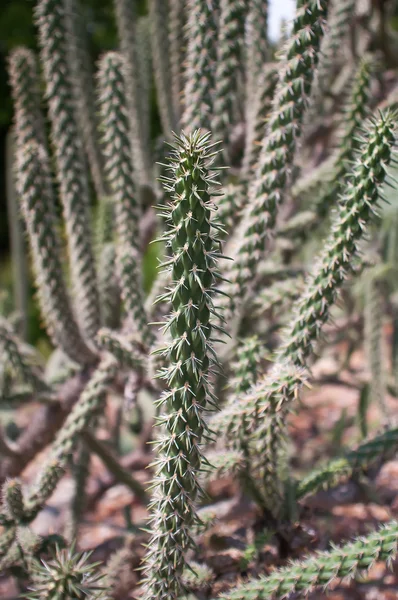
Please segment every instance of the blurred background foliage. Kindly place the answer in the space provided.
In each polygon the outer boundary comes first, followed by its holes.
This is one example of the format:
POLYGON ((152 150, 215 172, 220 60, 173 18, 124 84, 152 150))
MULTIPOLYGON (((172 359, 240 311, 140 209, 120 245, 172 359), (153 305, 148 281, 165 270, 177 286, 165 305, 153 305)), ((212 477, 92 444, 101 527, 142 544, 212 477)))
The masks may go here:
MULTIPOLYGON (((6 194, 6 140, 13 118, 13 111, 7 72, 7 57, 10 51, 17 46, 23 45, 36 50, 36 34, 33 16, 36 0, 1 0, 0 13, 0 186, 0 314, 9 314, 13 309, 14 303, 12 295, 12 268, 9 249, 10 242, 8 228, 6 194)), ((80 0, 85 13, 85 19, 91 47, 92 63, 96 62, 100 54, 104 51, 116 48, 118 44, 114 15, 113 0, 80 0)), ((31 302, 34 290, 31 284, 28 312, 28 328, 27 337, 29 342, 38 346, 45 356, 50 350, 44 330, 41 326, 35 302, 31 302)), ((396 32, 398 31, 398 0, 370 0, 376 13, 385 14, 389 27, 396 32)), ((148 252, 144 259, 144 286, 148 290, 155 276, 157 265, 157 251, 154 246, 150 244, 148 252)), ((151 129, 154 140, 161 131, 155 96, 155 90, 152 89, 151 129)), ((147 13, 147 0, 137 0, 139 14, 143 15, 147 13)), ((398 55, 390 57, 395 68, 398 64, 398 55)), ((394 46, 393 56, 398 45, 398 33, 394 46)), ((397 198, 392 199, 394 212, 396 209, 397 198)), ((283 0, 270 0, 271 11, 273 4, 283 0)))
MULTIPOLYGON (((36 0, 2 0, 0 8, 0 170, 0 314, 8 314, 13 310, 12 287, 12 268, 9 252, 9 238, 6 199, 6 140, 13 118, 13 110, 10 89, 8 84, 7 59, 10 50, 21 45, 37 50, 36 43, 37 39, 33 17, 36 0)), ((114 49, 118 43, 114 15, 113 0, 82 0, 90 43, 93 65, 103 51, 114 49)), ((46 337, 40 323, 35 302, 29 302, 28 337, 29 341, 38 345, 45 355, 48 351, 46 337)), ((148 286, 156 269, 156 258, 151 250, 145 260, 144 271, 148 286)), ((152 94, 152 130, 155 135, 159 133, 160 127, 155 104, 155 93, 152 94)), ((145 0, 139 0, 139 14, 146 14, 147 9, 145 0)), ((30 298, 34 292, 32 285, 30 298)))

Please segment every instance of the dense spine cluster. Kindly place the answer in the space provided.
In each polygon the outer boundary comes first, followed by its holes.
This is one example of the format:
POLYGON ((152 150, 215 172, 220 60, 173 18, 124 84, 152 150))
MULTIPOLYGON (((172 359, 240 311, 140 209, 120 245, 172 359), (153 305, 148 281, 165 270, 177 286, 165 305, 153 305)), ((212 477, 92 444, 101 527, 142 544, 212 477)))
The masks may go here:
POLYGON ((208 134, 193 133, 176 138, 169 165, 171 176, 165 178, 166 188, 173 201, 167 212, 169 229, 165 239, 173 254, 167 263, 172 271, 173 288, 169 295, 173 311, 165 327, 171 334, 171 343, 164 352, 169 365, 163 375, 169 387, 160 400, 163 411, 158 423, 162 428, 157 444, 158 458, 155 463, 154 498, 152 505, 152 534, 146 561, 147 580, 145 598, 149 599, 176 600, 183 591, 182 577, 186 552, 193 544, 191 530, 197 519, 195 501, 201 491, 198 476, 203 461, 201 443, 208 434, 203 412, 214 402, 208 379, 211 368, 215 361, 212 348, 215 309, 213 301, 217 279, 218 245, 210 220, 212 204, 211 197, 212 174, 210 169, 213 156, 208 134))

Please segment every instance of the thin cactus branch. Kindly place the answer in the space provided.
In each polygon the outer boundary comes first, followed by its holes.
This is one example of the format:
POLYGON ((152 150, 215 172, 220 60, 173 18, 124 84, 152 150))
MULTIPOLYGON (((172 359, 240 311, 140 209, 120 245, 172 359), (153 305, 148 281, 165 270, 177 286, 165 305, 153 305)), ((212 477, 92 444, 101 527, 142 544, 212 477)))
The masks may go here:
MULTIPOLYGON (((370 129, 363 141, 362 150, 354 166, 352 175, 347 181, 347 191, 342 200, 337 217, 317 263, 307 281, 303 294, 296 305, 295 316, 284 332, 282 343, 277 355, 277 360, 270 374, 271 386, 267 388, 267 382, 263 388, 266 393, 259 402, 265 412, 263 421, 255 432, 258 439, 267 441, 274 448, 280 447, 279 440, 283 442, 286 423, 283 414, 295 398, 297 393, 295 378, 291 379, 290 370, 305 365, 314 344, 318 339, 323 325, 329 317, 330 309, 335 302, 339 290, 352 266, 352 261, 367 224, 374 215, 380 195, 380 186, 386 176, 386 167, 391 160, 392 149, 395 141, 394 134, 394 114, 388 113, 370 122, 370 129)), ((276 465, 269 461, 270 453, 264 452, 264 481, 265 487, 275 488, 275 471, 276 465)), ((261 396, 261 387, 258 391, 261 396)))
POLYGON ((177 120, 174 109, 172 94, 172 88, 170 84, 171 76, 171 70, 168 31, 169 12, 168 3, 163 0, 149 0, 149 9, 151 32, 152 53, 157 94, 158 98, 158 105, 164 134, 166 138, 170 137, 172 131, 176 130, 177 120))
POLYGON ((250 110, 246 116, 246 129, 245 150, 242 165, 243 175, 247 177, 253 176, 255 171, 261 148, 261 142, 265 135, 266 131, 267 122, 272 107, 272 103, 278 79, 278 73, 276 68, 271 68, 267 64, 267 68, 262 71, 256 80, 256 86, 250 106, 250 110))
POLYGON ((105 326, 113 328, 117 328, 120 324, 121 306, 120 286, 115 272, 116 268, 116 249, 114 243, 107 243, 103 248, 98 262, 99 282, 99 288, 100 292, 102 321, 105 326))
POLYGON ((185 59, 186 44, 184 38, 184 29, 186 25, 186 21, 185 0, 169 0, 169 18, 168 22, 169 30, 170 68, 171 72, 171 86, 174 114, 177 125, 180 123, 181 118, 182 100, 182 96, 184 85, 184 73, 183 66, 185 59))
POLYGON ((398 446, 398 428, 393 428, 363 443, 356 449, 347 453, 345 456, 333 460, 324 466, 314 470, 302 479, 299 483, 296 490, 296 497, 298 500, 303 498, 309 494, 313 494, 322 489, 328 489, 337 485, 344 479, 351 476, 354 472, 368 468, 373 463, 380 460, 384 455, 395 452, 398 446))
POLYGON ((76 116, 82 135, 83 142, 89 165, 95 190, 98 197, 102 198, 107 195, 107 188, 103 171, 104 160, 98 138, 98 126, 96 112, 92 109, 95 105, 95 99, 92 68, 89 50, 88 36, 84 18, 83 6, 81 0, 64 0, 66 13, 66 23, 68 30, 68 48, 71 73, 76 105, 76 116))
POLYGON ((380 187, 386 177, 386 167, 392 159, 392 152, 395 141, 394 126, 394 113, 387 112, 376 120, 371 120, 369 129, 362 143, 361 152, 352 169, 352 174, 347 180, 346 191, 341 199, 339 210, 330 235, 324 244, 324 248, 306 284, 305 290, 296 308, 296 315, 286 330, 280 353, 281 358, 290 360, 297 364, 303 364, 311 351, 313 344, 319 336, 321 327, 328 317, 330 308, 335 302, 337 293, 351 267, 353 258, 357 252, 358 243, 363 236, 367 223, 373 219, 382 194, 380 187))
POLYGON ((255 96, 258 83, 258 79, 264 71, 264 66, 270 54, 268 35, 268 15, 269 9, 268 4, 268 0, 248 0, 248 9, 245 34, 246 50, 246 68, 247 72, 246 79, 246 95, 249 107, 255 96))
POLYGON ((389 422, 390 417, 386 402, 386 384, 385 361, 383 329, 383 318, 384 314, 383 299, 380 287, 380 283, 369 271, 364 273, 365 281, 365 298, 364 321, 365 347, 366 357, 370 371, 369 393, 371 398, 377 401, 385 424, 389 422))
POLYGON ((55 345, 61 348, 73 360, 84 364, 96 361, 95 355, 82 338, 73 315, 63 277, 61 255, 55 225, 55 212, 49 167, 49 160, 44 149, 33 142, 27 146, 18 149, 17 154, 18 176, 17 184, 22 210, 29 236, 29 241, 33 259, 42 316, 45 321, 48 332, 55 345))
MULTIPOLYGON (((150 121, 151 115, 151 96, 153 80, 152 65, 152 59, 150 33, 150 19, 149 15, 139 17, 136 21, 136 32, 137 58, 139 62, 139 75, 141 94, 140 92, 141 108, 140 118, 146 140, 150 141, 151 125, 150 121)), ((150 147, 147 154, 150 155, 150 147)), ((126 74, 126 81, 129 79, 126 74)))
POLYGON ((131 169, 131 150, 124 83, 125 61, 121 55, 111 51, 102 57, 99 67, 99 92, 101 116, 104 130, 104 144, 106 159, 106 168, 108 179, 114 195, 116 219, 116 227, 118 236, 116 261, 119 274, 122 296, 127 314, 143 336, 144 343, 151 345, 153 338, 152 333, 148 327, 148 321, 143 304, 143 297, 140 270, 139 241, 138 223, 140 215, 140 210, 136 196, 136 192, 131 169))
POLYGON ((128 114, 132 143, 132 158, 138 181, 141 185, 149 184, 152 179, 152 167, 149 155, 149 132, 146 123, 145 110, 142 106, 142 96, 145 96, 145 90, 142 86, 142 70, 139 65, 142 64, 139 57, 138 41, 136 37, 136 0, 115 0, 115 11, 121 51, 125 59, 126 68, 125 81, 128 106, 128 114))
POLYGON ((16 533, 16 528, 13 524, 5 529, 0 537, 0 561, 6 556, 12 545, 15 539, 16 533))
POLYGON ((397 521, 391 521, 365 537, 361 537, 352 542, 340 547, 333 546, 329 551, 321 552, 302 561, 296 561, 285 567, 274 571, 271 575, 243 583, 234 590, 220 595, 218 600, 259 600, 282 599, 294 593, 301 593, 305 595, 320 587, 326 588, 337 579, 351 579, 361 572, 367 571, 378 561, 383 561, 390 565, 397 553, 398 533, 398 525, 397 521))
POLYGON ((249 191, 249 197, 236 238, 235 260, 228 275, 232 282, 228 287, 231 297, 231 307, 246 294, 248 282, 252 279, 268 245, 271 232, 275 226, 279 206, 283 200, 285 189, 289 181, 298 138, 301 132, 303 118, 314 75, 314 68, 317 64, 319 44, 323 36, 328 4, 326 0, 311 0, 298 9, 293 25, 293 32, 286 44, 280 62, 279 80, 275 94, 271 113, 260 153, 258 166, 249 191))
POLYGON ((14 368, 20 372, 24 381, 30 385, 35 391, 43 391, 48 389, 43 379, 35 368, 28 360, 21 343, 15 335, 12 329, 5 319, 0 318, 0 346, 5 354, 6 360, 10 361, 14 368))
POLYGON ((217 140, 223 141, 224 153, 218 155, 222 158, 224 165, 228 162, 225 157, 233 119, 234 100, 236 96, 237 87, 243 49, 242 41, 244 30, 245 18, 247 10, 247 0, 220 0, 220 13, 217 46, 217 58, 215 74, 215 87, 211 127, 212 133, 217 140))
POLYGON ((25 509, 21 483, 20 481, 16 479, 7 480, 3 486, 2 491, 2 496, 5 509, 9 516, 15 523, 19 523, 23 518, 25 509))
POLYGON ((66 538, 72 542, 76 539, 78 534, 80 525, 86 508, 87 500, 87 485, 90 472, 90 466, 91 458, 90 453, 86 446, 80 443, 77 451, 75 460, 72 469, 74 484, 73 497, 71 502, 70 513, 64 534, 66 538))
POLYGON ((6 145, 6 189, 7 211, 11 259, 13 274, 13 294, 16 310, 18 311, 20 319, 18 329, 23 339, 27 339, 28 327, 28 269, 26 253, 26 246, 24 236, 25 231, 21 213, 20 213, 16 187, 15 160, 16 147, 15 140, 15 129, 11 128, 7 134, 6 145))
POLYGON ((63 469, 66 465, 68 456, 72 453, 76 446, 81 434, 95 417, 101 412, 106 398, 107 389, 114 379, 117 369, 117 362, 108 355, 98 366, 66 420, 52 445, 50 456, 39 473, 32 492, 26 499, 26 512, 31 520, 37 513, 42 505, 49 497, 63 474, 63 469))
POLYGON ((339 150, 336 159, 332 181, 326 183, 323 187, 324 189, 316 200, 315 206, 318 215, 323 217, 329 213, 329 211, 344 188, 344 184, 346 176, 359 145, 358 137, 366 117, 369 113, 369 102, 371 91, 371 78, 374 67, 374 62, 371 57, 365 56, 362 60, 358 68, 353 84, 350 100, 346 109, 345 126, 339 146, 339 150))
POLYGON ((208 380, 209 370, 216 361, 212 348, 215 285, 217 281, 218 243, 213 231, 210 219, 212 174, 210 170, 213 157, 208 134, 195 133, 176 137, 170 165, 171 176, 164 179, 166 190, 172 195, 173 203, 167 210, 169 229, 165 238, 173 253, 173 258, 166 263, 171 270, 174 287, 169 294, 173 312, 165 327, 172 335, 171 343, 164 351, 170 366, 164 370, 163 376, 169 385, 159 402, 166 409, 158 421, 163 430, 157 442, 158 458, 155 463, 154 496, 152 504, 152 534, 145 565, 147 577, 144 596, 147 600, 157 597, 167 600, 175 600, 184 592, 182 576, 186 562, 186 552, 193 544, 191 529, 197 520, 194 502, 201 492, 198 476, 203 460, 200 440, 207 437, 207 427, 202 414, 208 405, 215 402, 208 380))
POLYGON ((35 140, 45 148, 47 145, 44 118, 41 109, 40 84, 35 55, 32 51, 24 47, 20 47, 12 51, 9 58, 9 70, 11 90, 14 103, 15 119, 15 134, 17 146, 21 147, 35 140))
POLYGON ((213 111, 213 95, 215 84, 214 65, 216 61, 216 44, 217 30, 216 17, 219 0, 187 0, 187 29, 186 33, 187 45, 187 51, 184 96, 184 110, 182 118, 182 126, 191 131, 201 128, 205 130, 210 130, 213 111))
POLYGON ((75 117, 76 109, 68 61, 67 33, 65 9, 62 0, 39 0, 35 13, 39 34, 40 51, 46 85, 46 95, 48 102, 60 195, 63 207, 67 236, 73 285, 76 302, 79 308, 78 313, 79 323, 85 335, 89 340, 93 339, 100 326, 100 312, 96 270, 91 241, 89 195, 88 181, 86 176, 84 156, 78 127, 75 117))
POLYGON ((355 15, 355 8, 356 0, 336 0, 332 5, 328 26, 328 31, 321 46, 321 54, 317 76, 317 84, 314 88, 314 92, 310 112, 314 115, 313 107, 319 108, 320 101, 322 101, 330 86, 333 79, 334 73, 339 56, 342 57, 344 46, 348 51, 348 46, 347 39, 351 24, 355 15))

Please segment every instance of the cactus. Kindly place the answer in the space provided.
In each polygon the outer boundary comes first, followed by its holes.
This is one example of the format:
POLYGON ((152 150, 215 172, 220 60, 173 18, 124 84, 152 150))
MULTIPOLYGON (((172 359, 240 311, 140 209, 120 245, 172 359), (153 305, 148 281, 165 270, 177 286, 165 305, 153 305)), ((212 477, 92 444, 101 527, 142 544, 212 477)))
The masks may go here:
POLYGON ((49 160, 43 147, 39 146, 35 141, 28 145, 19 147, 17 153, 18 175, 17 185, 23 213, 29 236, 29 241, 32 253, 42 315, 46 322, 48 331, 54 342, 59 347, 74 360, 84 363, 89 363, 95 361, 95 356, 81 335, 74 317, 69 296, 64 281, 61 265, 61 257, 55 227, 55 213, 50 176, 49 160))
POLYGON ((136 196, 134 181, 131 175, 132 164, 128 122, 126 96, 124 92, 124 80, 123 75, 125 62, 117 53, 107 53, 101 60, 99 68, 99 93, 103 126, 105 133, 104 142, 106 157, 106 169, 110 185, 114 194, 116 218, 116 225, 118 236, 117 253, 116 258, 121 286, 122 297, 124 301, 127 314, 137 326, 141 332, 145 343, 152 343, 153 337, 147 326, 148 321, 145 312, 142 295, 139 283, 140 278, 139 273, 140 265, 138 239, 139 241, 138 223, 140 212, 136 196))
MULTIPOLYGON (((330 59, 338 43, 346 43, 352 0, 334 1, 327 26, 328 0, 299 0, 291 32, 285 27, 283 44, 276 52, 267 35, 268 0, 115 0, 113 8, 120 48, 107 49, 92 70, 86 35, 90 29, 77 0, 38 0, 35 14, 40 52, 40 70, 31 51, 21 47, 10 52, 9 73, 15 114, 8 163, 15 171, 15 192, 9 185, 12 227, 19 207, 27 235, 41 317, 53 347, 49 362, 26 341, 9 301, 0 301, 0 408, 24 413, 0 427, 1 455, 0 568, 17 579, 22 593, 33 599, 80 600, 121 599, 132 593, 148 600, 176 600, 192 593, 219 598, 271 598, 304 593, 365 570, 376 560, 390 561, 396 552, 397 525, 394 521, 367 536, 286 565, 285 559, 300 556, 295 533, 310 495, 366 473, 371 488, 375 472, 397 448, 397 425, 382 413, 384 431, 335 457, 319 456, 319 467, 303 474, 300 454, 291 461, 295 441, 290 435, 289 418, 306 386, 320 383, 312 363, 316 349, 322 356, 327 342, 318 343, 327 323, 335 339, 349 340, 348 356, 361 345, 361 310, 350 279, 369 268, 371 248, 363 244, 365 230, 378 227, 376 215, 394 158, 396 113, 377 111, 362 129, 380 96, 382 107, 394 103, 395 93, 383 98, 394 76, 377 58, 381 43, 375 19, 359 18, 351 40, 353 63, 346 68, 330 59), (125 485, 134 499, 117 519, 119 540, 100 547, 106 562, 101 568, 78 550, 91 526, 82 520, 104 491, 116 484, 125 485), (62 523, 64 535, 39 536, 29 527, 52 497, 62 477, 70 468, 76 486, 62 523), (235 535, 220 536, 213 530, 232 517, 246 537, 243 560, 228 548, 235 535), (203 488, 224 475, 237 497, 207 505, 203 488), (93 454, 107 471, 92 496, 93 454), (263 550, 257 540, 276 547, 278 570, 268 570, 274 551, 263 564, 263 550), (328 324, 341 290, 344 326, 328 324), (342 90, 355 71, 347 109, 340 110, 342 90), (233 560, 237 579, 214 576, 233 560), (150 515, 147 530, 135 519, 148 508, 150 515), (159 116, 163 132, 156 138, 151 116, 159 116), (242 582, 254 559, 257 578, 242 582), (228 546, 218 562, 213 555, 219 542, 228 546), (147 545, 140 572, 134 570, 141 560, 141 540, 147 545), (137 468, 148 467, 149 489, 137 468), (160 255, 160 270, 155 280, 152 263, 160 255), (383 85, 370 88, 377 70, 383 85), (173 140, 169 159, 162 140, 173 140), (130 416, 133 411, 139 414, 139 428, 130 416), (153 180, 158 171, 163 188, 153 180)), ((387 364, 380 368, 380 291, 374 278, 367 289, 365 329, 373 375, 369 390, 384 412, 386 391, 396 393, 387 364)), ((396 313, 395 298, 388 286, 382 289, 386 323, 396 313)), ((365 376, 357 369, 358 388, 363 389, 365 376)))
POLYGON ((194 500, 201 491, 198 476, 202 460, 201 438, 207 436, 207 427, 202 414, 207 405, 215 402, 207 380, 207 374, 216 360, 212 352, 212 316, 215 312, 213 300, 215 293, 214 288, 218 277, 216 267, 218 261, 217 240, 212 230, 210 218, 211 198, 211 147, 208 134, 192 133, 175 139, 174 151, 169 163, 170 177, 165 178, 166 189, 173 196, 173 203, 168 210, 169 230, 165 238, 173 253, 173 259, 169 261, 174 288, 169 292, 174 313, 164 327, 171 331, 172 341, 164 352, 170 364, 163 373, 169 388, 159 401, 168 409, 159 420, 165 431, 157 442, 159 457, 156 462, 155 493, 152 509, 152 524, 153 532, 146 561, 147 579, 145 597, 177 598, 183 589, 182 576, 185 564, 184 554, 193 544, 189 529, 197 521, 194 500))
POLYGON ((266 133, 262 143, 258 165, 249 190, 249 200, 242 218, 231 276, 233 287, 231 291, 231 304, 233 308, 238 298, 244 296, 248 282, 253 275, 257 264, 263 255, 269 233, 275 226, 278 208, 283 199, 283 194, 287 185, 304 114, 318 56, 317 51, 324 32, 324 22, 327 12, 327 2, 315 1, 298 8, 293 27, 292 37, 287 41, 281 60, 281 69, 266 133))
POLYGON ((52 132, 52 140, 55 154, 61 199, 63 206, 68 239, 75 296, 79 307, 78 315, 83 332, 89 340, 93 339, 100 326, 99 317, 100 312, 96 270, 91 241, 88 182, 86 178, 83 150, 75 115, 76 108, 67 58, 67 28, 65 8, 60 0, 43 0, 38 3, 36 10, 36 18, 39 34, 39 42, 44 73, 52 132))
POLYGON ((393 428, 384 433, 363 443, 356 449, 348 453, 344 457, 335 459, 325 466, 315 470, 302 479, 298 485, 296 492, 296 496, 299 500, 308 494, 337 485, 343 479, 347 478, 360 469, 367 468, 371 463, 390 451, 394 452, 398 441, 398 433, 397 428, 393 428))
POLYGON ((215 37, 217 36, 216 13, 218 6, 218 0, 207 0, 203 2, 199 0, 190 0, 187 4, 188 13, 187 22, 187 48, 184 96, 184 109, 182 117, 182 128, 193 130, 200 128, 210 130, 213 101, 214 79, 213 66, 216 60, 216 54, 215 37))
MULTIPOLYGON (((241 56, 243 48, 242 41, 244 28, 246 7, 247 2, 243 0, 220 0, 220 15, 219 28, 217 65, 215 77, 214 116, 211 122, 211 129, 215 137, 223 142, 224 147, 228 147, 228 133, 231 129, 233 113, 233 101, 236 95, 241 56)), ((222 156, 225 164, 226 160, 225 153, 218 155, 222 156)))
POLYGON ((247 65, 247 98, 252 100, 256 91, 258 78, 263 70, 263 67, 267 60, 270 50, 268 36, 268 0, 248 0, 248 12, 246 22, 245 40, 247 48, 246 67, 247 65))
POLYGON ((138 42, 136 38, 136 2, 130 2, 126 0, 115 0, 115 12, 120 41, 120 48, 125 60, 126 67, 125 80, 128 102, 129 126, 131 130, 134 167, 136 171, 139 183, 143 185, 150 183, 152 178, 149 151, 149 132, 146 126, 145 112, 146 108, 142 106, 142 100, 144 88, 139 67, 138 42))
POLYGON ((54 556, 47 562, 36 562, 33 566, 33 584, 30 593, 27 597, 31 600, 38 600, 45 597, 51 600, 74 598, 81 600, 88 598, 99 600, 104 597, 103 588, 101 580, 103 577, 98 570, 99 563, 89 563, 90 553, 75 553, 73 548, 66 550, 57 548, 54 556))
POLYGON ((319 587, 328 587, 333 580, 347 578, 352 578, 358 573, 369 570, 376 561, 382 560, 390 564, 397 554, 398 526, 397 521, 392 521, 366 537, 358 538, 356 541, 340 547, 333 547, 330 551, 324 552, 300 562, 294 562, 289 566, 276 571, 269 576, 243 584, 230 593, 219 595, 220 600, 239 600, 243 597, 247 600, 264 600, 272 598, 283 598, 292 593, 299 592, 306 594, 319 587))

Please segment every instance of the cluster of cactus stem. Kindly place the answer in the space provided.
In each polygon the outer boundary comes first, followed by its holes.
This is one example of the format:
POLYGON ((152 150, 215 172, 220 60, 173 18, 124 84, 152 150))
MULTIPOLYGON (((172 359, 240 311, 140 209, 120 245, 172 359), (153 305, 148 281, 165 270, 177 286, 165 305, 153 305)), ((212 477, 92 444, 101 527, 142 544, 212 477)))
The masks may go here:
MULTIPOLYGON (((210 564, 195 562, 198 536, 215 520, 203 507, 208 479, 229 474, 256 508, 269 535, 278 537, 292 524, 291 503, 297 508, 307 497, 380 463, 398 448, 398 430, 388 417, 385 400, 387 376, 380 359, 383 300, 376 277, 368 277, 365 312, 366 345, 371 374, 370 392, 381 407, 385 430, 298 479, 290 472, 288 416, 311 379, 310 367, 342 289, 363 269, 362 247, 367 229, 374 230, 396 142, 394 103, 380 112, 371 89, 383 60, 375 56, 371 25, 349 37, 356 0, 300 0, 285 43, 278 50, 268 36, 268 0, 148 0, 146 16, 139 16, 136 0, 113 0, 119 47, 102 55, 94 69, 81 0, 37 0, 34 15, 40 56, 25 47, 14 48, 9 57, 9 78, 14 104, 12 168, 14 213, 20 214, 28 249, 41 317, 52 351, 47 368, 37 350, 27 344, 16 315, 0 316, 0 408, 36 402, 38 416, 14 437, 0 428, 2 503, 0 507, 0 567, 23 569, 27 598, 58 600, 116 598, 131 558, 127 531, 124 545, 102 566, 77 551, 92 454, 148 508, 146 554, 141 567, 141 596, 147 600, 177 600, 196 590, 210 590, 214 577, 210 564), (96 435, 99 427, 110 430, 106 408, 111 395, 123 414, 131 402, 152 402, 154 412, 152 482, 148 490, 124 466, 117 442, 105 443, 96 435), (38 537, 30 526, 69 470, 76 485, 68 522, 58 536, 38 537), (308 173, 300 156, 300 137, 305 145, 312 118, 330 113, 332 103, 337 148, 327 146, 327 156, 308 173), (144 267, 151 242, 156 242, 163 258, 148 294, 144 267), (342 106, 326 93, 344 69, 349 91, 342 106), (155 140, 149 119, 151 88, 155 88, 162 135, 155 140), (24 468, 49 446, 30 484, 19 478, 24 468), (315 241, 319 258, 308 269, 302 249, 315 241), (153 154, 152 147, 161 148, 161 162, 153 154)), ((365 537, 292 563, 264 576, 249 579, 218 597, 228 599, 284 598, 295 592, 306 593, 369 569, 375 561, 391 562, 397 552, 398 524, 392 521, 365 537)))

